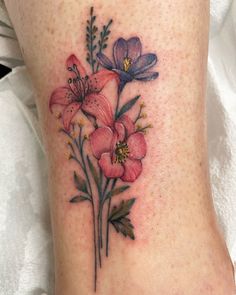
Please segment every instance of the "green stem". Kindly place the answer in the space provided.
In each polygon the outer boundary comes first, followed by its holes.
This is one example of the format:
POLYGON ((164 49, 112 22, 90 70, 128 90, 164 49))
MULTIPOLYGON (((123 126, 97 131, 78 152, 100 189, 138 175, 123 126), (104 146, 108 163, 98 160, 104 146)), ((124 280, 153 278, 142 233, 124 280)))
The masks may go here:
POLYGON ((108 187, 110 180, 111 179, 107 178, 106 181, 103 193, 103 199, 106 193, 106 191, 108 187))
MULTIPOLYGON (((94 67, 94 63, 93 48, 92 50, 93 46, 93 34, 91 33, 90 40, 90 55, 91 59, 90 59, 92 71, 92 73, 95 73, 94 67)), ((93 28, 93 24, 91 20, 90 25, 90 33, 91 31, 92 33, 93 28)))
MULTIPOLYGON (((106 255, 108 258, 109 252, 109 218, 110 212, 111 202, 111 198, 109 198, 108 205, 107 215, 106 226, 106 255)), ((117 179, 114 179, 111 187, 111 190, 113 190, 117 181, 117 179)))
POLYGON ((102 227, 101 223, 100 214, 101 216, 100 208, 99 211, 97 218, 98 236, 98 256, 100 269, 102 266, 101 251, 101 225, 102 227))
POLYGON ((89 186, 89 191, 91 198, 92 207, 93 223, 93 231, 94 249, 94 290, 96 293, 97 277, 97 252, 96 233, 96 224, 95 209, 93 196, 91 184, 90 180, 88 175, 87 168, 84 157, 83 148, 84 140, 82 143, 82 128, 80 125, 79 143, 75 140, 77 148, 79 149, 81 157, 83 168, 86 179, 89 186))
POLYGON ((121 94, 119 90, 118 91, 118 95, 116 107, 115 112, 115 119, 117 119, 119 107, 120 100, 121 94))
POLYGON ((111 201, 111 197, 108 202, 107 218, 107 222, 106 233, 106 255, 108 258, 109 254, 109 217, 110 213, 111 201))
POLYGON ((142 127, 137 129, 137 132, 142 132, 149 128, 153 128, 152 127, 151 125, 146 125, 148 126, 142 127))
POLYGON ((103 248, 103 233, 102 226, 103 214, 104 198, 109 184, 110 180, 108 177, 106 180, 105 186, 103 192, 101 188, 100 187, 101 191, 100 206, 99 211, 99 215, 100 219, 99 217, 100 227, 100 248, 103 248))
MULTIPOLYGON (((83 171, 84 173, 84 168, 82 164, 78 158, 76 154, 75 150, 72 143, 68 143, 68 145, 70 148, 73 154, 72 156, 71 154, 69 159, 72 159, 79 164, 79 165, 83 171)), ((68 136, 71 141, 75 144, 79 151, 80 151, 80 149, 76 140, 76 139, 73 138, 66 130, 62 129, 58 130, 61 132, 62 132, 68 136)))
POLYGON ((141 117, 142 107, 140 107, 139 112, 135 120, 134 119, 134 123, 138 123, 137 122, 141 117))
POLYGON ((79 164, 82 170, 84 171, 83 167, 81 163, 77 157, 75 156, 77 155, 72 155, 71 154, 70 159, 72 159, 79 164))
POLYGON ((102 218, 103 214, 104 198, 106 193, 110 180, 109 178, 106 178, 106 181, 103 192, 101 189, 101 195, 102 193, 101 197, 100 210, 100 237, 101 235, 100 247, 103 248, 103 244, 102 233, 103 232, 102 229, 102 218))
POLYGON ((93 199, 92 197, 92 204, 93 220, 93 228, 94 244, 94 290, 96 293, 97 277, 97 251, 96 240, 96 236, 95 219, 95 211, 93 199))
POLYGON ((99 193, 99 198, 100 204, 99 202, 100 207, 99 210, 99 214, 100 232, 99 230, 100 236, 100 242, 99 247, 102 248, 103 248, 103 235, 102 224, 103 226, 102 221, 102 204, 103 194, 102 190, 103 180, 103 173, 101 168, 100 168, 99 185, 99 189, 98 187, 99 193))
POLYGON ((103 213, 102 215, 102 209, 103 209, 102 207, 100 214, 100 247, 102 250, 103 246, 103 235, 102 224, 103 226, 102 221, 103 220, 102 217, 103 213))
POLYGON ((102 265, 101 253, 101 249, 103 246, 103 242, 102 225, 103 227, 102 220, 102 202, 103 194, 102 190, 103 178, 103 174, 101 169, 100 167, 99 174, 99 182, 97 186, 99 197, 99 210, 97 218, 98 228, 98 246, 99 262, 100 268, 102 265))
MULTIPOLYGON (((106 41, 105 38, 109 39, 108 38, 109 33, 108 30, 109 28, 112 23, 112 20, 110 20, 108 24, 105 26, 104 27, 102 33, 101 31, 101 35, 99 49, 98 53, 102 53, 103 49, 103 45, 104 46, 106 41)), ((99 62, 97 62, 96 72, 98 72, 99 66, 100 66, 99 62)))

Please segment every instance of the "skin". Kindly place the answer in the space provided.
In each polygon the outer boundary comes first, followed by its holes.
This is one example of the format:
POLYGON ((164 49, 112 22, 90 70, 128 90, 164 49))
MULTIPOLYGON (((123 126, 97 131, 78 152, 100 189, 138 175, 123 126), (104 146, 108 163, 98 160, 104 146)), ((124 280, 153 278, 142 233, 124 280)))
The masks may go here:
MULTIPOLYGON (((17 34, 25 61, 34 83, 43 135, 48 157, 51 211, 55 254, 55 295, 86 295, 93 294, 93 256, 91 207, 85 202, 72 207, 67 199, 75 193, 71 172, 78 167, 69 160, 64 136, 57 132, 60 125, 54 116, 49 112, 48 103, 51 94, 54 89, 66 83, 65 59, 74 52, 84 64, 86 59, 85 42, 85 25, 91 5, 101 22, 106 22, 113 17, 114 23, 107 53, 111 54, 111 45, 119 37, 129 38, 136 35, 141 37, 145 52, 155 52, 158 56, 159 62, 156 68, 161 75, 157 80, 147 83, 135 83, 133 87, 125 89, 125 97, 131 97, 139 91, 143 96, 146 106, 147 119, 153 126, 146 135, 148 153, 143 162, 143 171, 140 177, 122 197, 137 196, 137 201, 132 209, 131 218, 135 227, 136 241, 131 241, 120 236, 111 228, 110 241, 111 256, 104 260, 103 268, 99 272, 97 294, 106 295, 114 294, 149 295, 159 294, 166 295, 233 295, 234 289, 232 265, 224 242, 218 228, 213 208, 209 183, 207 158, 205 118, 205 91, 209 12, 208 1, 160 0, 114 1, 44 0, 40 1, 6 0, 6 5, 17 34)), ((116 87, 112 84, 107 91, 112 96, 116 87)))

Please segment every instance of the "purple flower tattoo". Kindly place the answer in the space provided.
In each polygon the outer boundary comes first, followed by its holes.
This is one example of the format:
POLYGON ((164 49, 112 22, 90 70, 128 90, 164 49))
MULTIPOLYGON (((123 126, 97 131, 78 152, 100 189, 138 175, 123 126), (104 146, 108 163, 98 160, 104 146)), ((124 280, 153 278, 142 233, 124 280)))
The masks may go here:
POLYGON ((97 58, 102 67, 115 72, 119 75, 120 81, 120 85, 119 90, 122 91, 126 83, 130 82, 134 80, 144 81, 148 81, 156 79, 160 73, 156 72, 149 71, 157 62, 157 58, 156 54, 150 53, 146 54, 142 54, 142 45, 140 39, 137 37, 133 37, 127 40, 120 38, 116 41, 113 47, 113 54, 114 62, 111 61, 107 56, 102 53, 97 53, 97 58))

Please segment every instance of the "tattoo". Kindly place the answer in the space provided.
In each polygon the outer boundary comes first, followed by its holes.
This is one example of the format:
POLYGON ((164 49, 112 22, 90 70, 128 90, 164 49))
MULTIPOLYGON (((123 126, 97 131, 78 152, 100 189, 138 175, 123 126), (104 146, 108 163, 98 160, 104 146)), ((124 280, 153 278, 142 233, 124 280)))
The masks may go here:
POLYGON ((134 240, 134 227, 129 217, 135 198, 122 200, 118 205, 112 206, 113 197, 127 191, 132 183, 139 177, 142 171, 142 160, 146 155, 147 147, 145 137, 147 129, 153 126, 149 124, 141 125, 140 121, 147 117, 143 112, 144 102, 137 105, 141 97, 140 93, 122 104, 122 95, 125 87, 135 87, 134 81, 146 82, 156 79, 159 73, 150 70, 157 62, 157 54, 150 53, 142 54, 142 45, 139 37, 132 37, 127 40, 120 38, 113 44, 113 61, 104 54, 104 50, 108 47, 108 42, 112 20, 105 24, 100 32, 95 24, 96 18, 92 7, 86 27, 86 37, 87 61, 90 66, 91 73, 87 73, 83 65, 75 55, 70 55, 66 62, 68 77, 67 84, 54 90, 50 97, 49 106, 50 110, 55 112, 54 105, 59 105, 61 110, 57 117, 61 125, 60 130, 68 139, 69 160, 75 161, 78 165, 78 171, 74 171, 73 176, 74 186, 78 193, 69 200, 72 205, 86 201, 91 204, 93 221, 94 267, 94 289, 96 289, 98 267, 102 267, 102 258, 109 255, 109 240, 110 224, 114 227, 117 233, 134 240), (117 96, 114 109, 109 99, 103 93, 104 87, 113 79, 117 88, 117 96), (89 126, 88 136, 84 130, 89 126), (80 116, 84 118, 84 121, 76 119, 80 116), (104 223, 107 229, 103 233, 104 223), (131 108, 134 116, 130 114, 131 108))

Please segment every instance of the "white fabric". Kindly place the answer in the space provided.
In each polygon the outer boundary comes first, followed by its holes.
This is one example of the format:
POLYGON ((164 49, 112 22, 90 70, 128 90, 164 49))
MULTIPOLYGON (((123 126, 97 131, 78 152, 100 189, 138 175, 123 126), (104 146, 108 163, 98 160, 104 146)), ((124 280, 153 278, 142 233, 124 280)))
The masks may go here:
POLYGON ((232 259, 236 260, 236 1, 232 0, 218 0, 212 1, 211 14, 211 23, 208 68, 208 90, 207 94, 208 118, 208 134, 209 154, 210 172, 215 206, 227 243, 232 259))
MULTIPOLYGON (((39 129, 35 104, 31 83, 24 65, 16 68, 23 63, 15 35, 4 10, 0 6, 0 63, 14 68, 12 73, 0 81, 0 161, 1 165, 0 174, 0 278, 0 295, 40 295, 43 291, 52 294, 53 278, 52 244, 49 213, 47 198, 47 172, 44 154, 39 129)), ((210 169, 215 206, 232 259, 236 262, 236 128, 236 0, 212 0, 211 13, 210 44, 208 74, 208 93, 207 91, 209 153, 210 169)))

